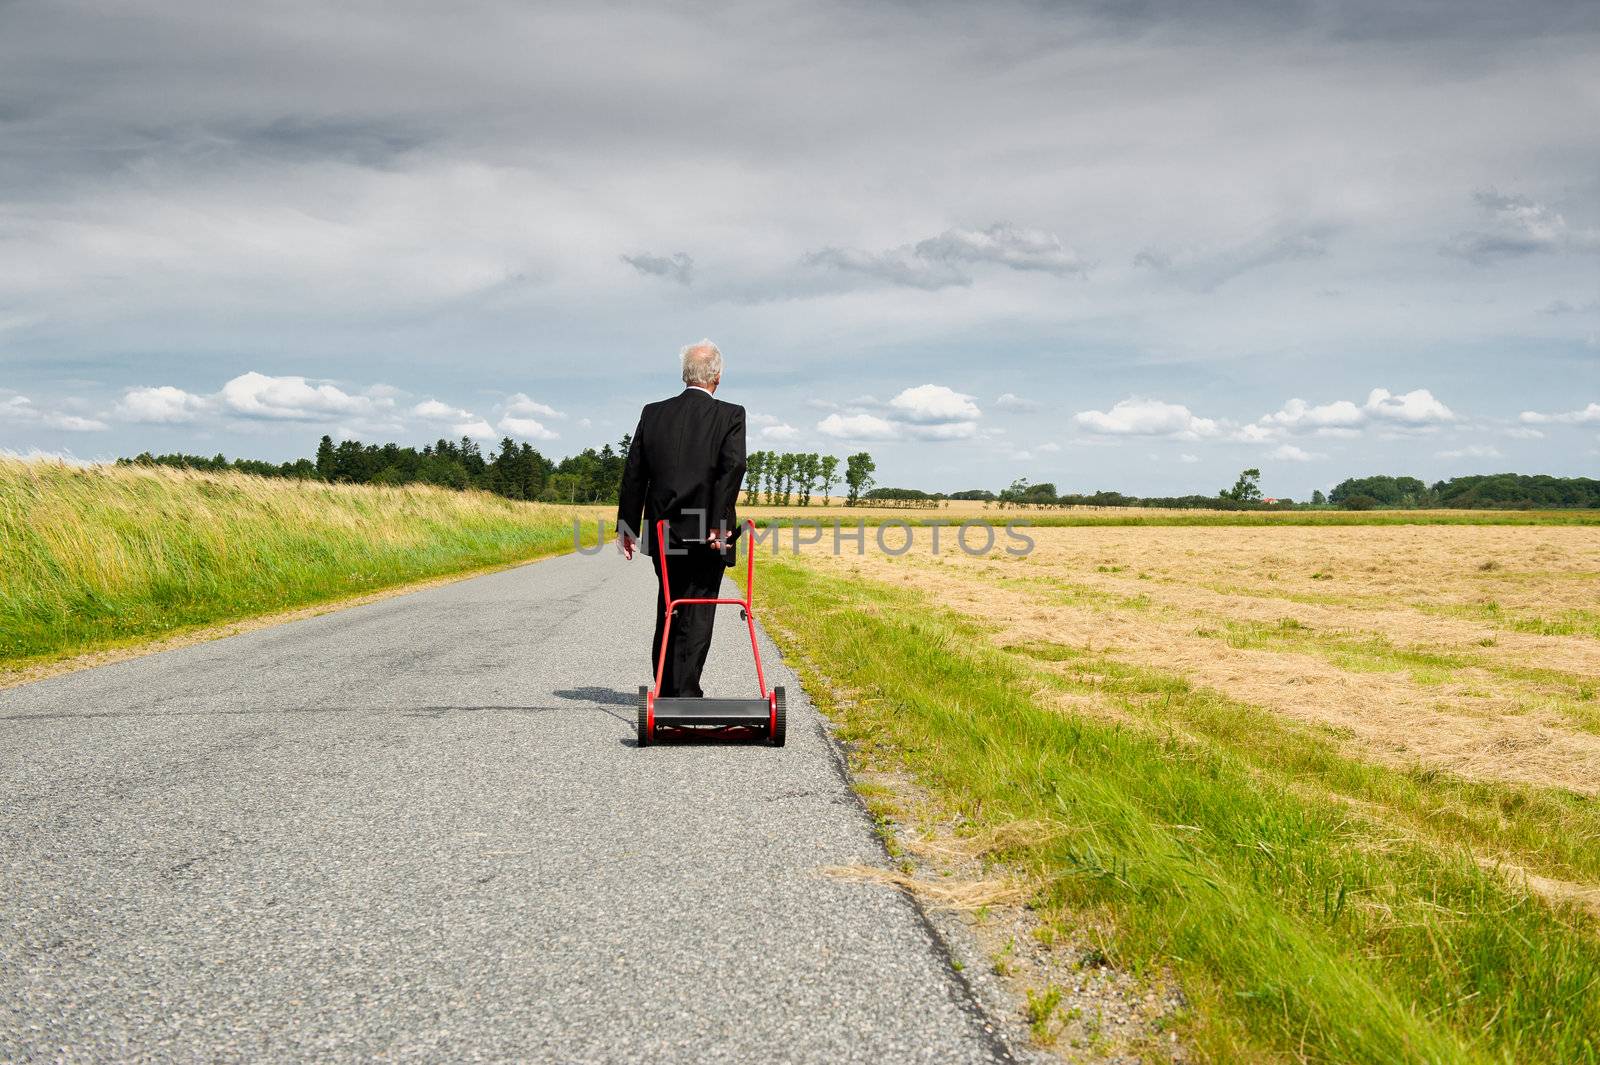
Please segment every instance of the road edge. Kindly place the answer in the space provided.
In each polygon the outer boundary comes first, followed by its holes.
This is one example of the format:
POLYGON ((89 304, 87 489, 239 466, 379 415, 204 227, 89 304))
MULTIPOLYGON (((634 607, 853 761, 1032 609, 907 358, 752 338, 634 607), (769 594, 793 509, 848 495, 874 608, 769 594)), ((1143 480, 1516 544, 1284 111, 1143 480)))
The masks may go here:
MULTIPOLYGON (((987 973, 985 952, 953 913, 937 913, 913 892, 889 887, 906 901, 943 973, 946 990, 955 1006, 972 1019, 997 1062, 1027 1065, 1057 1061, 1034 1047, 1025 1027, 1011 1016, 1010 999, 998 982, 981 978, 987 973)), ((851 800, 852 807, 870 835, 878 865, 888 870, 896 863, 851 772, 848 753, 835 734, 835 722, 817 705, 799 672, 790 666, 776 638, 758 618, 757 631, 790 676, 816 718, 815 725, 835 774, 851 800)))

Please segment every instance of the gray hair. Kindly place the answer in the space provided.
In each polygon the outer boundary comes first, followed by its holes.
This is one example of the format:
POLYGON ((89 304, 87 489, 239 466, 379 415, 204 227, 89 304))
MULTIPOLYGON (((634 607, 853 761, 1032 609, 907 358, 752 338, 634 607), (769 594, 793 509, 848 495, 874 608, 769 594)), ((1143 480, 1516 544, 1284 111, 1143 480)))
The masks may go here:
POLYGON ((680 353, 684 385, 705 387, 720 378, 723 368, 723 359, 721 351, 715 343, 707 338, 699 342, 684 346, 680 353))

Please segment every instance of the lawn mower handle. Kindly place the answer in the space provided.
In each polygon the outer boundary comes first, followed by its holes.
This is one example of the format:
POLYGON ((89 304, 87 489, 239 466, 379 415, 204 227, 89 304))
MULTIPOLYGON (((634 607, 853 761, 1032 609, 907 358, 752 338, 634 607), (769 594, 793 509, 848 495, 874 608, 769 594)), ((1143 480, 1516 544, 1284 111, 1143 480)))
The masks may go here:
POLYGON ((679 605, 739 605, 747 625, 754 659, 759 696, 763 699, 770 699, 772 694, 765 686, 752 606, 754 571, 754 521, 747 518, 745 524, 747 536, 746 550, 747 560, 746 595, 743 599, 715 598, 691 598, 673 599, 670 590, 668 567, 667 532, 665 518, 655 522, 657 535, 655 545, 661 564, 662 589, 666 615, 652 698, 660 696, 665 660, 675 608, 679 605))

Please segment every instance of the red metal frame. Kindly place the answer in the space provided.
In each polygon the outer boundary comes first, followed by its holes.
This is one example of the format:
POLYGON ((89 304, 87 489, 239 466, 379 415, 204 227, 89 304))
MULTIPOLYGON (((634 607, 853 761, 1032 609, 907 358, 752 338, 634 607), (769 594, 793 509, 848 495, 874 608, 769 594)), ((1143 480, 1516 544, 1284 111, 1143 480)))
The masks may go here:
POLYGON ((663 594, 666 614, 654 686, 647 699, 647 731, 654 734, 654 704, 661 691, 665 660, 669 647, 670 634, 675 608, 680 605, 737 605, 741 607, 748 629, 754 660, 759 695, 769 703, 769 729, 776 729, 776 694, 768 690, 765 684, 756 632, 753 608, 754 560, 754 521, 747 518, 745 551, 747 559, 746 596, 742 599, 718 598, 692 598, 672 599, 670 589, 665 519, 656 521, 656 550, 660 557, 663 594))

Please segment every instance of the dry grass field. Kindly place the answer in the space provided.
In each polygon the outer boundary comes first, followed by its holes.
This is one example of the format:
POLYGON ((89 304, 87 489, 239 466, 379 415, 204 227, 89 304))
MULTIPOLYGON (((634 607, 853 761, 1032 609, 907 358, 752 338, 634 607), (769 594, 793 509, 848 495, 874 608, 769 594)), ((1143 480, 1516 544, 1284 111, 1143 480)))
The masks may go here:
POLYGON ((914 587, 939 604, 983 620, 997 645, 1050 641, 1160 669, 1293 719, 1325 726, 1370 756, 1392 764, 1436 767, 1469 776, 1553 785, 1600 794, 1600 535, 1588 528, 1449 526, 1347 528, 1041 528, 1030 531, 1038 546, 1029 558, 913 550, 897 558, 870 550, 862 557, 811 549, 808 562, 914 587))

